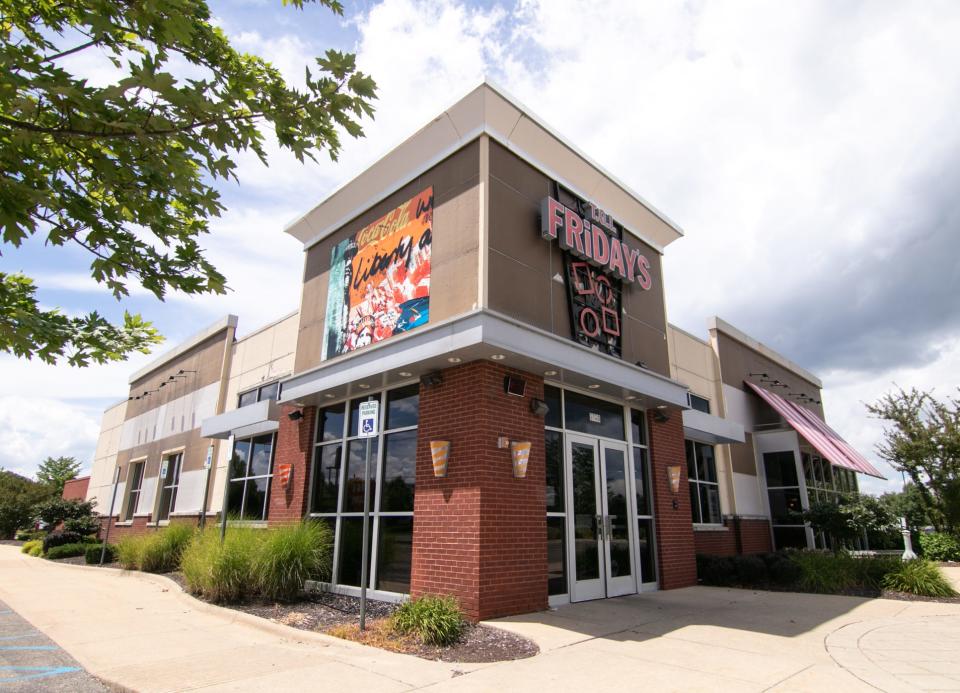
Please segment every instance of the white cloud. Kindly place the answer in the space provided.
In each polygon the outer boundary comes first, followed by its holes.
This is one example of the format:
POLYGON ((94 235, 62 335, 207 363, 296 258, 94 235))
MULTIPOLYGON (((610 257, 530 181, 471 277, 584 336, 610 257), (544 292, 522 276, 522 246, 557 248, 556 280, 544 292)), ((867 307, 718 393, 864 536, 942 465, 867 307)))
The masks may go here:
POLYGON ((65 400, 39 396, 2 396, 0 400, 0 449, 4 450, 0 466, 26 476, 33 476, 39 463, 47 457, 73 456, 82 464, 82 473, 88 472, 92 461, 100 426, 100 420, 96 409, 71 403, 65 400))

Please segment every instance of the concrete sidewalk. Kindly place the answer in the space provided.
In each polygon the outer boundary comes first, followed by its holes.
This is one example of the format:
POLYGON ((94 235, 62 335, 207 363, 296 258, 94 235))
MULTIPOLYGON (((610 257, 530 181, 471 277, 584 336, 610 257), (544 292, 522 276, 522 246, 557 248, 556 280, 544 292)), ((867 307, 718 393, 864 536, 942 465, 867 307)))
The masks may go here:
POLYGON ((165 578, 105 569, 71 567, 20 555, 15 547, 0 546, 0 597, 60 645, 92 673, 117 686, 140 691, 201 690, 402 690, 415 689, 477 691, 504 690, 579 691, 609 688, 656 691, 815 691, 842 687, 844 692, 873 691, 960 690, 960 604, 881 600, 699 587, 584 603, 555 610, 497 621, 495 625, 529 636, 539 644, 542 654, 529 659, 488 665, 438 663, 390 653, 291 628, 194 600, 165 578))

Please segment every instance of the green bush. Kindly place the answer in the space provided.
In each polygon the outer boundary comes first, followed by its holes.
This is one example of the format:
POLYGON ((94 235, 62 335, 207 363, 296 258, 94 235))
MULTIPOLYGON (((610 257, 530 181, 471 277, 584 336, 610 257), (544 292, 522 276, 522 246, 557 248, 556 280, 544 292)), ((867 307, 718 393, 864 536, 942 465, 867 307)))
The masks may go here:
POLYGON ((83 536, 75 532, 63 531, 54 531, 43 538, 43 551, 45 554, 49 552, 51 548, 63 545, 81 543, 83 542, 83 536))
POLYGON ((147 535, 128 535, 120 539, 116 546, 116 557, 122 568, 129 570, 138 570, 142 564, 143 549, 148 539, 147 535))
POLYGON ((158 531, 145 535, 147 539, 142 548, 139 569, 145 572, 160 573, 169 572, 175 570, 179 567, 182 554, 195 536, 195 528, 190 525, 182 523, 173 523, 158 531))
MULTIPOLYGON (((91 544, 87 546, 85 554, 85 560, 88 565, 99 565, 103 546, 102 544, 91 544)), ((116 547, 107 543, 104 555, 104 565, 114 561, 116 557, 116 547)))
POLYGON ((766 585, 769 581, 768 573, 766 564, 760 557, 753 555, 738 555, 731 558, 737 574, 737 584, 747 587, 760 587, 766 585))
POLYGON ((436 645, 445 645, 453 643, 459 638, 464 626, 464 618, 455 599, 451 597, 427 595, 402 603, 393 616, 393 626, 400 633, 415 633, 426 643, 436 645))
POLYGON ((933 561, 960 561, 960 539, 953 535, 945 533, 930 533, 932 534, 921 533, 919 537, 919 545, 924 558, 933 561))
POLYGON ((256 590, 257 582, 254 572, 254 562, 266 531, 239 527, 231 527, 221 545, 219 527, 210 527, 196 538, 183 552, 181 566, 189 592, 214 602, 235 602, 251 596, 256 590))
POLYGON ((791 560, 789 552, 779 551, 772 553, 762 554, 759 556, 764 562, 767 568, 768 579, 770 584, 781 587, 787 587, 794 586, 800 578, 801 572, 800 568, 795 562, 791 560))
POLYGON ((697 558, 697 572, 700 579, 705 585, 720 586, 731 586, 737 583, 737 571, 732 559, 727 557, 699 554, 697 558))
POLYGON ((71 531, 83 535, 96 535, 100 529, 100 521, 98 517, 94 516, 84 516, 86 517, 72 518, 64 520, 64 530, 71 531))
POLYGON ((65 544, 56 546, 51 548, 46 552, 45 557, 50 560, 55 560, 80 556, 84 555, 89 544, 83 543, 76 543, 72 544, 65 544))
POLYGON ((15 539, 18 541, 23 541, 27 542, 35 540, 41 540, 46 536, 47 532, 43 530, 24 529, 16 532, 15 539))
POLYGON ((43 541, 40 539, 34 539, 23 544, 21 548, 21 552, 32 556, 35 555, 40 555, 42 552, 43 541), (35 549, 37 553, 33 553, 35 549))
POLYGON ((329 526, 324 522, 307 521, 296 525, 287 526, 267 531, 258 549, 254 563, 254 570, 257 580, 257 586, 261 594, 269 599, 288 600, 297 596, 303 588, 305 580, 311 579, 320 580, 329 578, 332 565, 333 536, 329 526))
POLYGON ((867 556, 854 559, 851 565, 851 574, 856 585, 873 590, 882 589, 883 580, 885 575, 899 568, 902 560, 897 556, 867 556))
POLYGON ((791 555, 791 559, 800 567, 800 575, 798 585, 802 591, 821 593, 838 593, 856 586, 854 561, 858 560, 845 553, 831 553, 816 551, 799 551, 791 555))
POLYGON ((957 593, 943 575, 936 565, 926 559, 917 559, 909 561, 902 562, 898 569, 887 574, 882 581, 883 587, 890 590, 932 597, 955 597, 957 593))
POLYGON ((116 557, 123 568, 158 573, 174 571, 179 567, 182 554, 192 540, 196 532, 192 526, 184 523, 174 523, 160 530, 144 534, 124 537, 116 544, 116 557))

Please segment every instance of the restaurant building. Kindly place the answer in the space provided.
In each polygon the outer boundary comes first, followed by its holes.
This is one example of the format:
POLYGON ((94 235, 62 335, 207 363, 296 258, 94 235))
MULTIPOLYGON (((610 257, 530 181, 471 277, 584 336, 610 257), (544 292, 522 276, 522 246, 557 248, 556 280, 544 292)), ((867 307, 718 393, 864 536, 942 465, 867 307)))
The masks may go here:
POLYGON ((236 316, 228 316, 132 376, 127 397, 106 413, 89 492, 103 514, 116 487, 110 536, 153 529, 171 521, 216 522, 224 507, 232 522, 261 526, 312 518, 329 523, 336 535, 331 589, 354 594, 360 586, 364 451, 361 403, 378 402, 372 447, 369 589, 382 599, 429 593, 454 594, 472 619, 542 610, 550 605, 696 584, 696 552, 730 554, 823 543, 791 514, 817 498, 857 488, 856 473, 880 474, 823 422, 821 382, 812 374, 718 318, 711 321, 705 341, 667 323, 661 256, 682 234, 676 224, 568 143, 503 91, 485 82, 285 229, 303 243, 305 255, 300 310, 239 339, 236 316))

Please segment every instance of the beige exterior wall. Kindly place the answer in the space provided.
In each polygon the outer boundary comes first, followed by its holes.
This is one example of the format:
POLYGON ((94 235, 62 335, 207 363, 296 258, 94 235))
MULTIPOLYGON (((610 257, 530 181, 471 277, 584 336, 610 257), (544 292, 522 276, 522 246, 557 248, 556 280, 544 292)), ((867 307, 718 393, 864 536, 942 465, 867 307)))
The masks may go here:
MULTIPOLYGON (((238 340, 232 345, 229 378, 227 384, 224 412, 238 408, 240 394, 262 385, 276 381, 292 373, 296 349, 299 314, 294 313, 269 324, 238 340)), ((222 507, 224 490, 223 482, 232 447, 229 441, 223 441, 218 450, 215 463, 216 469, 214 478, 221 480, 211 490, 209 512, 219 512, 222 507)))
POLYGON ((711 401, 711 414, 721 417, 724 410, 720 382, 719 368, 715 353, 709 343, 695 337, 675 326, 669 324, 667 334, 670 368, 670 377, 686 385, 693 393, 711 401))
MULTIPOLYGON (((108 514, 113 490, 112 482, 114 471, 116 466, 127 402, 124 400, 110 407, 104 412, 91 470, 86 499, 95 501, 95 510, 102 514, 108 514)), ((118 499, 121 498, 121 489, 118 488, 118 499)))

